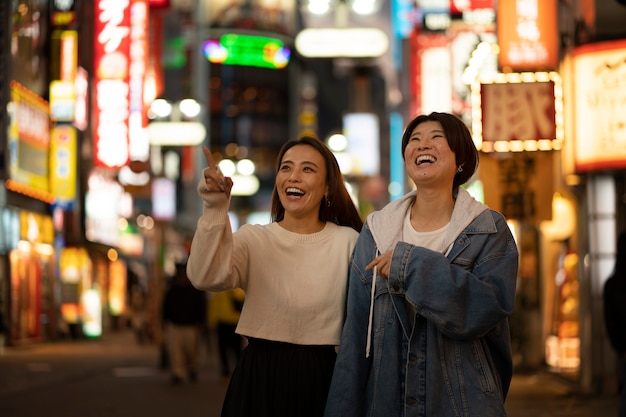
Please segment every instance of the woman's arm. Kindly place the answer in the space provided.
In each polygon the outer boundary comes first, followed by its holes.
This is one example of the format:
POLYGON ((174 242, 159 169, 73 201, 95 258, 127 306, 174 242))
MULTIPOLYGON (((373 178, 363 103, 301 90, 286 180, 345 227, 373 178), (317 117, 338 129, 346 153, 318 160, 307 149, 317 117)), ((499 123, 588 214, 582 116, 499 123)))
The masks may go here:
POLYGON ((497 232, 472 237, 466 251, 476 250, 476 256, 469 261, 463 252, 452 262, 443 254, 403 242, 399 242, 394 249, 389 281, 391 287, 405 288, 407 300, 415 306, 416 312, 431 321, 443 333, 452 338, 473 338, 482 336, 513 312, 518 268, 518 252, 512 235, 503 217, 496 217, 497 232), (477 244, 482 246, 478 249, 474 249, 477 244))

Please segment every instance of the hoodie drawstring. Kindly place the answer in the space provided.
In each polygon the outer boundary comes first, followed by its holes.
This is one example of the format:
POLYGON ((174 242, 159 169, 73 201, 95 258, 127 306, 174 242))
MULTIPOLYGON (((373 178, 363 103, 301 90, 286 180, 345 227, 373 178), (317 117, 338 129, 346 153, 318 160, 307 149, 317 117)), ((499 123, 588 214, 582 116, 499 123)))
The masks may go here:
POLYGON ((370 308, 369 313, 368 326, 366 346, 366 358, 369 358, 371 349, 372 332, 373 322, 373 314, 374 304, 376 285, 377 271, 377 267, 374 267, 372 280, 370 302, 370 308))

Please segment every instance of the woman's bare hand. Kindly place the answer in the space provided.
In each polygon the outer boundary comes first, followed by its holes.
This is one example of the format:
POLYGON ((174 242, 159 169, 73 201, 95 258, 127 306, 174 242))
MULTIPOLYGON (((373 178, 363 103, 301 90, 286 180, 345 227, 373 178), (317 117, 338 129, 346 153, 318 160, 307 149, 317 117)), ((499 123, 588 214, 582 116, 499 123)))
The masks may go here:
POLYGON ((203 178, 208 191, 213 192, 224 192, 227 198, 229 198, 232 190, 233 182, 230 177, 224 177, 214 160, 210 151, 206 146, 202 147, 207 162, 207 166, 203 171, 203 178))
POLYGON ((391 261, 393 253, 392 249, 374 258, 366 267, 366 270, 370 270, 377 266, 378 273, 383 279, 388 279, 390 271, 391 261))

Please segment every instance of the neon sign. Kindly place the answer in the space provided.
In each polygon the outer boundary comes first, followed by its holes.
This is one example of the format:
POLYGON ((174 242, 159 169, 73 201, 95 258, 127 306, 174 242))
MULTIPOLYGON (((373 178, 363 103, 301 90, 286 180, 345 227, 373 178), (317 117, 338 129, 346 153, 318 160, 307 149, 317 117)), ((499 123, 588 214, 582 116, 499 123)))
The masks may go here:
POLYGON ((203 44, 203 48, 205 56, 210 62, 218 64, 260 67, 275 69, 281 69, 287 66, 290 58, 291 52, 288 48, 284 46, 283 42, 275 38, 257 36, 234 34, 227 34, 220 37, 219 40, 208 40, 203 44))

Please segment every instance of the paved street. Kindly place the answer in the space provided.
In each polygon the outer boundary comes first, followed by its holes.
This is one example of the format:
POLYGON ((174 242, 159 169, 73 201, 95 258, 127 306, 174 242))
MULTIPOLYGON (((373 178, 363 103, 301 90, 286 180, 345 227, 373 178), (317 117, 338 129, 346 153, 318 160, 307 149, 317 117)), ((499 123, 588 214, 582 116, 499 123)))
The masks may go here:
MULTIPOLYGON (((158 349, 153 345, 137 345, 129 332, 122 332, 107 335, 100 340, 88 340, 47 344, 26 347, 6 348, 0 356, 0 417, 135 417, 139 416, 160 417, 182 416, 189 417, 218 417, 226 385, 219 375, 215 347, 205 348, 199 380, 196 384, 186 383, 179 386, 170 386, 167 372, 160 369, 158 349)), ((616 416, 617 398, 576 395, 573 386, 562 379, 546 373, 530 375, 515 375, 506 407, 509 417, 609 417, 616 416)))
POLYGON ((90 340, 75 342, 65 342, 29 347, 7 348, 0 358, 0 417, 136 417, 140 416, 161 417, 181 416, 192 417, 207 417, 218 416, 226 386, 217 372, 216 356, 205 352, 197 384, 186 383, 171 387, 168 372, 160 369, 160 357, 158 348, 153 345, 138 345, 128 332, 104 336, 103 340, 90 340))

